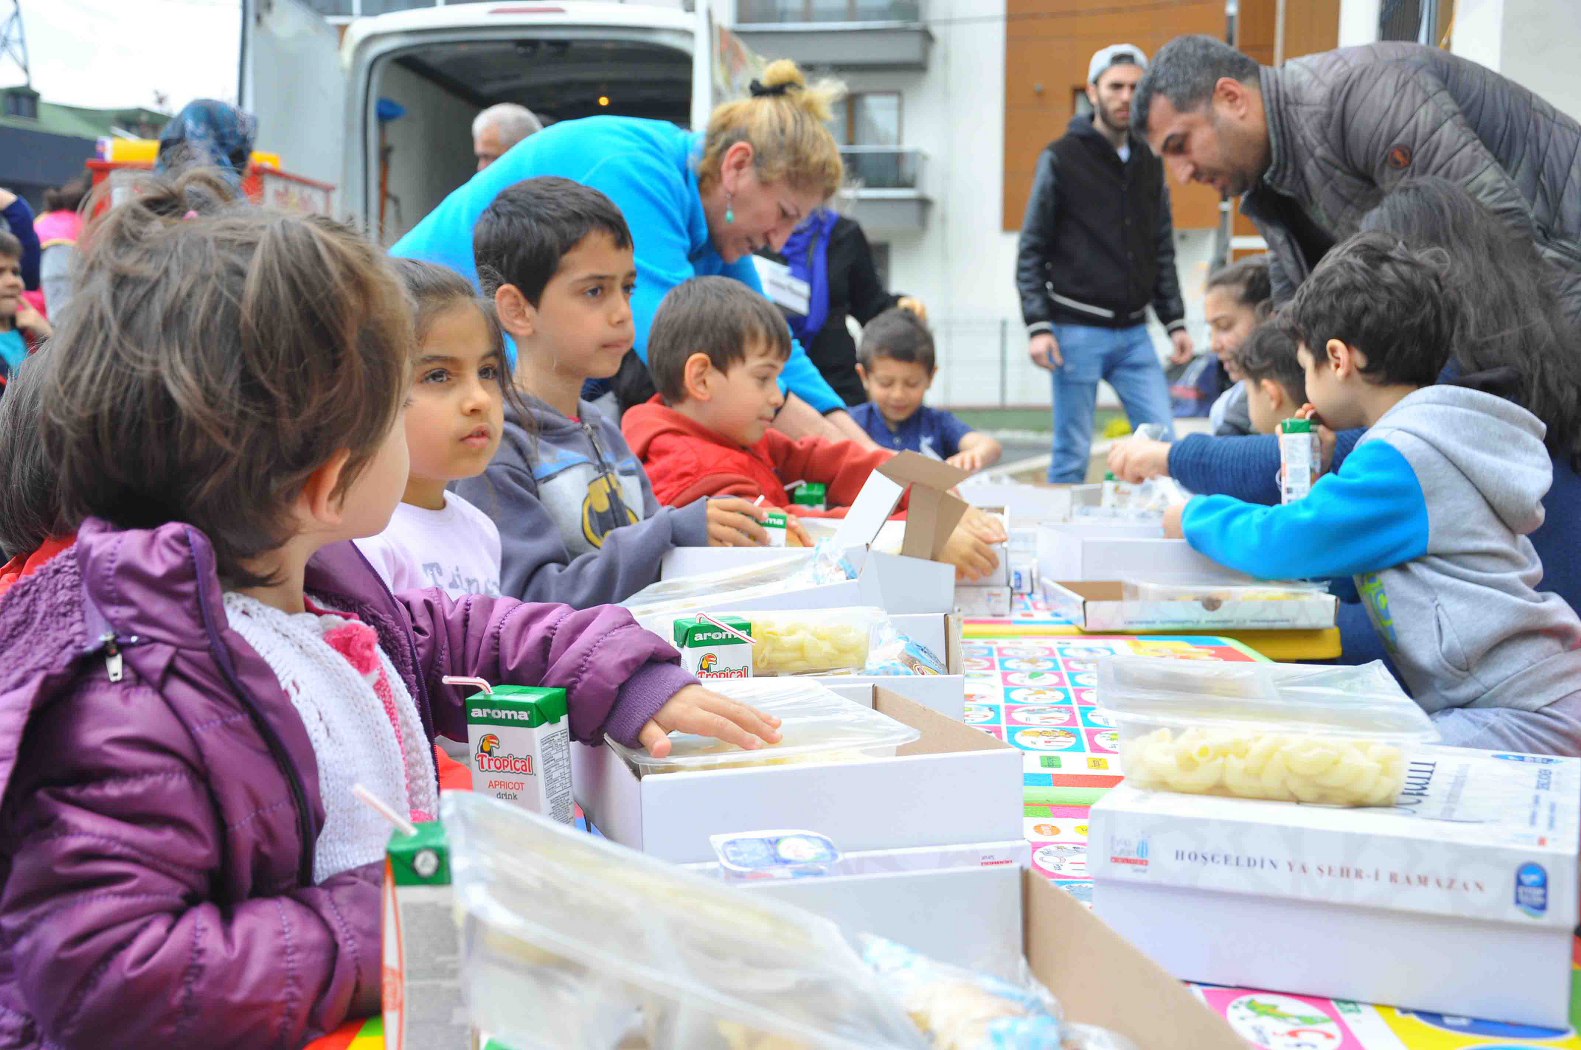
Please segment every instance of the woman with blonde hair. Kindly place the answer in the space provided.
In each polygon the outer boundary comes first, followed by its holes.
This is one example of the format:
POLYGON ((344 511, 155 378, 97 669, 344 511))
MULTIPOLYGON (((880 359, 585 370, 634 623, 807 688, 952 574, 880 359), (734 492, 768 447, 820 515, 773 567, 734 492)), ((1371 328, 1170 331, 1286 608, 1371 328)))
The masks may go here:
MULTIPOLYGON (((525 179, 549 175, 565 177, 603 191, 621 208, 633 234, 638 277, 632 297, 636 355, 645 363, 649 328, 661 300, 670 289, 694 276, 727 276, 762 291, 751 255, 763 246, 778 250, 803 219, 831 198, 844 177, 838 146, 827 125, 844 87, 827 81, 810 85, 796 63, 781 59, 768 66, 748 97, 724 103, 714 111, 704 132, 690 132, 665 121, 601 115, 557 123, 520 143, 449 196, 393 247, 393 254, 447 265, 476 280, 472 235, 479 217, 501 191, 525 179)), ((781 380, 789 395, 777 425, 792 436, 821 435, 868 441, 844 410, 843 403, 798 344, 781 380)))

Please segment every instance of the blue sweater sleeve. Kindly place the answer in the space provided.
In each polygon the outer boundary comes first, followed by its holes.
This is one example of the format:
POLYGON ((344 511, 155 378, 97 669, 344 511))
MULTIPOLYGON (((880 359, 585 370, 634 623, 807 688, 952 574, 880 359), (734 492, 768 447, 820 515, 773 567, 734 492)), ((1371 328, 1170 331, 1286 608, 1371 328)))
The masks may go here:
POLYGON ((1331 578, 1384 570, 1422 556, 1428 550, 1429 520, 1421 483, 1403 454, 1386 441, 1376 440, 1352 450, 1344 472, 1321 477, 1305 500, 1282 506, 1257 506, 1222 495, 1196 497, 1187 504, 1183 520, 1184 535, 1192 547, 1221 564, 1264 579, 1331 578))
MULTIPOLYGON (((1246 502, 1273 505, 1280 501, 1278 478, 1280 463, 1277 437, 1273 435, 1221 436, 1192 434, 1174 443, 1169 450, 1168 465, 1170 476, 1190 492, 1205 495, 1227 495, 1246 502)), ((1330 471, 1336 473, 1365 431, 1358 429, 1339 432, 1330 471)))
POLYGON ((27 201, 20 197, 0 212, 12 234, 16 236, 22 247, 20 267, 25 289, 33 291, 40 287, 40 265, 41 251, 40 242, 34 227, 34 215, 27 201))

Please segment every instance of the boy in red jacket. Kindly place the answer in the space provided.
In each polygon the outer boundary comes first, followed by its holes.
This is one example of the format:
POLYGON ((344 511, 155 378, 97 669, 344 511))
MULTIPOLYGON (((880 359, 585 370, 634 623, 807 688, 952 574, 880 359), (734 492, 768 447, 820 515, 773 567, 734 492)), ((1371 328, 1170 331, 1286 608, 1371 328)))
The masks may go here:
POLYGON ((792 347, 783 318, 768 300, 736 281, 705 276, 690 280, 669 293, 658 311, 649 335, 649 366, 658 394, 647 403, 630 409, 622 421, 623 432, 644 466, 659 502, 677 507, 701 497, 738 496, 808 515, 841 517, 874 469, 894 455, 891 451, 866 449, 852 442, 814 438, 793 440, 770 427, 784 399, 777 381, 792 347), (826 512, 793 505, 784 483, 800 480, 827 486, 826 512))
MULTIPOLYGON (((784 399, 777 381, 791 350, 789 331, 779 311, 766 299, 736 280, 701 276, 676 287, 664 299, 649 332, 648 364, 658 395, 627 412, 622 422, 623 435, 643 464, 659 502, 679 506, 701 497, 739 496, 806 516, 842 517, 872 472, 896 453, 886 450, 869 450, 852 442, 819 438, 791 439, 770 427, 784 399), (798 480, 826 485, 826 510, 821 512, 793 505, 784 483, 798 480)), ((957 527, 940 559, 956 566, 958 579, 979 580, 998 566, 992 545, 1005 539, 999 525, 971 511, 957 527)))

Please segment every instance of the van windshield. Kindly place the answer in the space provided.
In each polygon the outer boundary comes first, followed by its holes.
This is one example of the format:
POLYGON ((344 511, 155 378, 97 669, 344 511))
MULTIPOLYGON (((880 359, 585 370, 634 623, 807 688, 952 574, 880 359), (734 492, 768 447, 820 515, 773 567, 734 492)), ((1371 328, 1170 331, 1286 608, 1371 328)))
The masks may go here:
POLYGON ((517 36, 428 44, 398 51, 378 64, 373 71, 373 96, 399 104, 404 114, 386 123, 382 157, 368 158, 369 208, 386 244, 391 244, 475 172, 470 125, 479 111, 499 102, 516 102, 532 110, 545 125, 603 113, 659 119, 685 125, 690 118, 693 66, 689 52, 657 41, 611 39, 607 30, 597 38, 533 35, 529 31, 517 36))

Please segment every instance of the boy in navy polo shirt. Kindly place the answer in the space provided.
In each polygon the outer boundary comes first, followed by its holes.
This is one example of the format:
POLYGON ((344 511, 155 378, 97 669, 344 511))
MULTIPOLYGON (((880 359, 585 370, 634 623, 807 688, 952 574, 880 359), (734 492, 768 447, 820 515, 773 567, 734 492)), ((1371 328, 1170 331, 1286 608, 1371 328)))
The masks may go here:
POLYGON ((926 324, 910 311, 899 307, 887 310, 865 326, 856 368, 871 400, 850 410, 853 417, 882 448, 914 451, 940 459, 973 473, 998 463, 1003 450, 998 440, 972 429, 949 412, 924 406, 922 401, 936 374, 934 343, 926 324))

